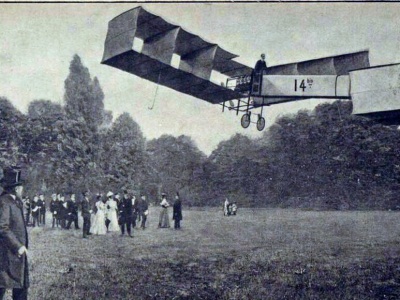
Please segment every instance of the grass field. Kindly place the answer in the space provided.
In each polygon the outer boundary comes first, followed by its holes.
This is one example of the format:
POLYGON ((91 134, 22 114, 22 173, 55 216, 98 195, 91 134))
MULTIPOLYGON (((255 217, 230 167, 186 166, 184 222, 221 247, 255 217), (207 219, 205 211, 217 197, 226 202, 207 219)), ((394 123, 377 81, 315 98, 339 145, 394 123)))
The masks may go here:
POLYGON ((158 209, 152 207, 146 231, 135 229, 133 239, 122 237, 117 233, 83 239, 81 231, 44 228, 30 228, 30 274, 31 280, 30 299, 400 299, 400 227, 399 212, 320 212, 293 210, 241 209, 236 217, 224 217, 221 210, 213 208, 185 210, 181 230, 167 229, 157 229, 158 209))

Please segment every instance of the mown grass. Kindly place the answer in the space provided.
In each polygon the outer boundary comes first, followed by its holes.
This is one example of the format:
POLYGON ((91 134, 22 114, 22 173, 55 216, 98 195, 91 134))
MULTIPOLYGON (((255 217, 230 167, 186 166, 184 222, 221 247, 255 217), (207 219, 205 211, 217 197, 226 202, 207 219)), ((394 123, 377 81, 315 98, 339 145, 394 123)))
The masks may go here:
POLYGON ((30 272, 31 278, 30 299, 400 299, 400 229, 399 214, 395 212, 318 212, 294 210, 241 209, 236 217, 224 217, 220 210, 212 208, 184 211, 183 230, 157 229, 158 210, 154 207, 149 217, 148 227, 145 231, 135 230, 133 239, 121 237, 116 233, 105 236, 94 236, 87 240, 81 239, 81 231, 44 228, 30 228, 30 272))

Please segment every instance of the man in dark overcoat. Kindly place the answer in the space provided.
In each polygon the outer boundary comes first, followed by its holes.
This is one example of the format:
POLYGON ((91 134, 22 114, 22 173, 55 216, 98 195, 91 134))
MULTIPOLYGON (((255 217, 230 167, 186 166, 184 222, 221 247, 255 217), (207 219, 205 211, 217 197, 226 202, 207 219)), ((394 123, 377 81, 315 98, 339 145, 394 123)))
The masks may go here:
POLYGON ((175 200, 173 206, 173 212, 174 228, 176 229, 180 229, 180 222, 182 219, 182 206, 180 198, 178 192, 176 196, 175 195, 175 200))
POLYGON ((66 228, 66 229, 70 229, 72 222, 74 222, 75 229, 80 229, 78 225, 78 206, 76 202, 75 194, 71 194, 70 199, 71 200, 67 201, 67 212, 68 222, 66 228))
POLYGON ((59 226, 58 217, 58 212, 59 202, 56 194, 54 194, 52 195, 52 199, 50 202, 50 211, 52 215, 52 227, 53 229, 56 225, 57 227, 59 226))
POLYGON ((12 289, 12 296, 14 300, 27 300, 29 281, 27 256, 28 238, 25 221, 23 214, 23 205, 21 198, 23 189, 21 178, 21 170, 16 168, 8 168, 3 171, 3 176, 0 181, 3 191, 0 197, 0 300, 5 299, 5 295, 6 289, 12 289))
POLYGON ((81 212, 83 219, 83 238, 87 238, 88 235, 91 235, 90 231, 91 223, 91 215, 93 211, 91 205, 89 198, 89 192, 87 191, 83 193, 83 195, 84 197, 81 203, 81 212))
POLYGON ((67 203, 63 194, 60 197, 59 207, 58 208, 59 210, 58 215, 60 222, 61 227, 62 229, 66 229, 68 214, 67 203))
POLYGON ((118 206, 119 216, 119 223, 121 230, 121 235, 122 237, 125 233, 125 226, 127 232, 130 237, 133 237, 131 233, 131 227, 132 223, 133 211, 132 199, 129 195, 127 191, 124 191, 123 199, 119 202, 118 206))

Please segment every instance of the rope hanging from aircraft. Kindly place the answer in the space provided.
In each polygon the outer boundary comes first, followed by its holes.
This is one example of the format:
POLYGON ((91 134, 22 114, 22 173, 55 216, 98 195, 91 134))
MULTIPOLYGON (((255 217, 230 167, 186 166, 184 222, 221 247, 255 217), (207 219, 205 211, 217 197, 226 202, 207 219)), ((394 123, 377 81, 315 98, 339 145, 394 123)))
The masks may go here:
POLYGON ((150 110, 152 110, 154 107, 158 91, 159 85, 161 74, 161 69, 158 76, 158 79, 155 93, 152 104, 150 107, 147 108, 150 110))

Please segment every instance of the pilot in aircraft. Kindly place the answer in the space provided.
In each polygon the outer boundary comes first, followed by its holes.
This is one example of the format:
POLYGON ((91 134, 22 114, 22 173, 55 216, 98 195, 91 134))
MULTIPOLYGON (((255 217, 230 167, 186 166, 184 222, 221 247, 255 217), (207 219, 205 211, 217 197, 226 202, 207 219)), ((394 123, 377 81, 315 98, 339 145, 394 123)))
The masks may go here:
POLYGON ((259 73, 263 70, 267 68, 266 62, 265 59, 265 55, 263 52, 261 55, 261 59, 257 61, 257 62, 254 68, 254 73, 259 73))

